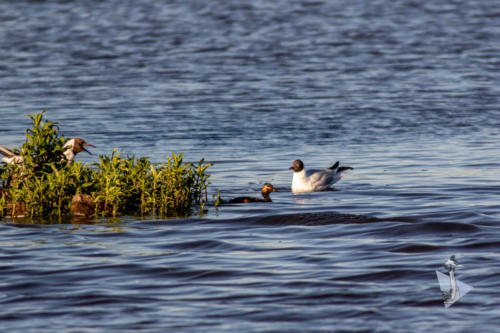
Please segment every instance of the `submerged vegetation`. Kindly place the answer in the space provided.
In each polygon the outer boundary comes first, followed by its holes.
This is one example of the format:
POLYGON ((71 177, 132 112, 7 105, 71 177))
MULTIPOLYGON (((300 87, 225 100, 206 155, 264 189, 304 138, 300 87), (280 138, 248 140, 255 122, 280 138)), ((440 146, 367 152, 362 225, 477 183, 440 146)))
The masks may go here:
POLYGON ((55 123, 43 120, 43 112, 29 116, 33 123, 33 128, 27 130, 26 141, 17 153, 24 159, 22 163, 4 164, 0 165, 0 180, 2 184, 0 195, 0 216, 61 217, 70 215, 89 216, 109 216, 128 215, 168 217, 189 215, 196 206, 202 213, 206 200, 209 174, 205 171, 211 164, 205 163, 203 159, 197 164, 183 163, 183 154, 172 154, 165 163, 151 163, 147 157, 138 158, 134 156, 123 158, 115 147, 111 155, 99 156, 98 161, 90 165, 80 162, 68 163, 63 156, 66 139, 60 135, 58 127, 55 123))

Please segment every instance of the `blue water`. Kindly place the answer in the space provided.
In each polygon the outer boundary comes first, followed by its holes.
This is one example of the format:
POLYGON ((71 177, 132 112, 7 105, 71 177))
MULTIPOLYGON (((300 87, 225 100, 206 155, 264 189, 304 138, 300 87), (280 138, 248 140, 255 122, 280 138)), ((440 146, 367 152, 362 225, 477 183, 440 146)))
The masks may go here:
POLYGON ((25 115, 47 109, 46 118, 57 122, 65 137, 78 136, 97 146, 91 155, 79 154, 77 158, 88 163, 118 147, 123 155, 147 156, 159 163, 172 153, 184 152, 184 160, 212 162, 210 196, 221 189, 223 197, 257 195, 262 184, 269 181, 280 191, 272 194, 273 203, 212 207, 204 215, 175 220, 142 219, 128 216, 108 221, 66 221, 60 224, 31 223, 4 219, 0 225, 0 317, 2 330, 12 332, 279 332, 496 331, 500 320, 499 262, 500 208, 500 107, 500 7, 490 1, 289 1, 107 1, 0 1, 0 144, 9 147, 21 146, 30 121, 25 115), (290 164, 299 157, 310 168, 326 167, 338 160, 354 169, 329 192, 292 194, 290 164), (457 278, 475 288, 451 307, 445 310, 435 273, 453 253, 464 267, 456 269, 457 278))

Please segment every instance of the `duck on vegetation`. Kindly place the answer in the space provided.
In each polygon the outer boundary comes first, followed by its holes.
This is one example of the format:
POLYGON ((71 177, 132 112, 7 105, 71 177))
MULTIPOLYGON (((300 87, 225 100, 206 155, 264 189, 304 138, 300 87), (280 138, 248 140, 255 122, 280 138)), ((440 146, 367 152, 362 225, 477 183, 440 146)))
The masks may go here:
POLYGON ((96 205, 94 199, 90 195, 86 194, 75 194, 72 199, 70 209, 71 214, 74 216, 83 216, 88 217, 95 213, 95 209, 96 205))

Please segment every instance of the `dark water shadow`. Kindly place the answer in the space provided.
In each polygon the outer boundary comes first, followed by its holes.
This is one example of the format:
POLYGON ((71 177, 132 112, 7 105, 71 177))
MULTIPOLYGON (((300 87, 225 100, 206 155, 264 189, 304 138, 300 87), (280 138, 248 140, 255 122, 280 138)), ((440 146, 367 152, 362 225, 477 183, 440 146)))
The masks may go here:
MULTIPOLYGON (((227 220, 224 222, 234 222, 252 225, 257 225, 281 226, 288 225, 317 226, 335 224, 361 224, 378 222, 383 221, 375 217, 352 214, 345 214, 334 212, 309 212, 307 213, 301 213, 285 214, 245 218, 233 220, 227 220)), ((218 222, 222 222, 219 219, 218 222)))

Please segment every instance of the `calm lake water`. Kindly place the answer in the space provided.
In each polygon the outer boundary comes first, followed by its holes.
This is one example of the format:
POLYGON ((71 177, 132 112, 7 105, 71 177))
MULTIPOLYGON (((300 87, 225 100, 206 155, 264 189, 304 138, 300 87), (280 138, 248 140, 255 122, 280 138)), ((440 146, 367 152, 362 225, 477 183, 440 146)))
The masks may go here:
POLYGON ((280 190, 272 195, 273 203, 210 207, 206 215, 177 220, 146 220, 130 217, 96 223, 31 224, 4 219, 0 226, 0 321, 5 332, 335 332, 497 332, 500 321, 500 172, 500 6, 494 2, 465 0, 405 1, 318 0, 256 1, 107 1, 0 1, 0 144, 10 147, 21 146, 29 120, 25 115, 47 109, 46 118, 59 123, 64 136, 79 136, 96 145, 93 155, 77 155, 88 164, 117 146, 124 155, 149 156, 154 163, 163 161, 173 152, 184 152, 185 160, 196 161, 203 158, 212 163, 210 196, 219 189, 226 198, 246 194, 257 195, 263 182, 271 182, 280 190), (307 167, 326 167, 337 161, 355 168, 330 192, 291 194, 291 173, 287 168, 299 157, 307 167), (464 266, 456 270, 457 278, 475 289, 445 310, 435 271, 454 253, 464 266))

